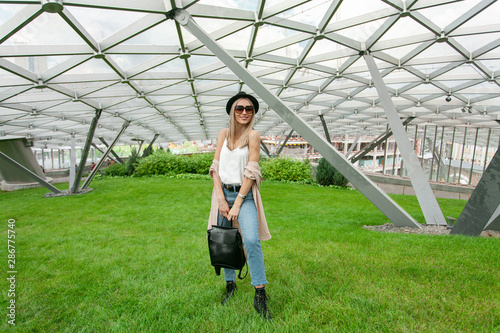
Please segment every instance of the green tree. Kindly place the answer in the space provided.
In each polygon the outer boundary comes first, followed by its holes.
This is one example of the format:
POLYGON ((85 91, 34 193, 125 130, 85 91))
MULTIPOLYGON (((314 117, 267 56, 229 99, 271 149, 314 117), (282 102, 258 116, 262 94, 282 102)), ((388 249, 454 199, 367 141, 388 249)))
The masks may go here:
POLYGON ((139 155, 136 148, 135 147, 131 149, 131 154, 128 159, 126 163, 126 174, 129 176, 133 174, 135 170, 136 165, 139 155))
POLYGON ((316 172, 316 179, 319 184, 325 186, 333 185, 337 186, 346 187, 349 181, 337 170, 325 159, 321 158, 318 165, 316 172))

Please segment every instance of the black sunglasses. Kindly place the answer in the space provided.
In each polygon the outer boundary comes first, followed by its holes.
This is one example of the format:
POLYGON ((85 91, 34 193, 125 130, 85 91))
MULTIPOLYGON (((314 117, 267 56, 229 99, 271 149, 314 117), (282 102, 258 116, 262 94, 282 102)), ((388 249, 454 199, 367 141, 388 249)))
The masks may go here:
POLYGON ((245 106, 245 107, 241 105, 236 105, 235 108, 235 112, 239 114, 243 113, 243 110, 247 111, 247 113, 250 113, 254 111, 254 107, 252 106, 245 106))

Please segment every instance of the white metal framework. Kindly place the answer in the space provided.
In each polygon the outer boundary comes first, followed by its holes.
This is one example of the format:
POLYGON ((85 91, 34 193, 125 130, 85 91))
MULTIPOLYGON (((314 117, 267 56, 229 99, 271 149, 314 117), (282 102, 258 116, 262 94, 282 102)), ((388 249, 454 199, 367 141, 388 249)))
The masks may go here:
MULTIPOLYGON (((251 92, 249 88, 203 45, 172 18, 173 9, 183 8, 236 59, 312 127, 322 133, 321 116, 325 120, 330 134, 380 134, 386 130, 387 120, 362 53, 367 51, 374 57, 400 118, 415 117, 410 126, 436 125, 444 128, 443 135, 459 140, 465 128, 479 128, 478 137, 465 137, 484 144, 488 137, 498 141, 500 114, 500 25, 496 14, 500 12, 500 4, 495 0, 244 0, 211 1, 207 0, 101 0, 97 1, 59 0, 0 0, 0 139, 26 137, 39 147, 69 146, 73 133, 80 147, 85 143, 91 122, 97 110, 103 110, 94 136, 110 141, 117 137, 125 121, 130 121, 130 126, 120 139, 120 143, 135 144, 137 139, 149 142, 157 133, 161 142, 216 138, 218 131, 228 122, 224 107, 228 98, 241 89, 251 92)), ((263 135, 285 135, 292 128, 263 102, 255 127, 263 135)))

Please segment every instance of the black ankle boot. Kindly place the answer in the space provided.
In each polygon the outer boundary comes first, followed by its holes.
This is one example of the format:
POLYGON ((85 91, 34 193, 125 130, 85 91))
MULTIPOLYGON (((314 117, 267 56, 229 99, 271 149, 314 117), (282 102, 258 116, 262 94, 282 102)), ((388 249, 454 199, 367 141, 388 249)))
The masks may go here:
POLYGON ((236 290, 237 290, 236 283, 233 281, 226 281, 226 293, 225 297, 222 302, 222 305, 224 305, 229 301, 231 297, 233 297, 236 290))
POLYGON ((264 318, 271 320, 271 316, 267 307, 267 296, 266 291, 264 287, 260 288, 255 288, 254 308, 255 308, 260 315, 264 318))

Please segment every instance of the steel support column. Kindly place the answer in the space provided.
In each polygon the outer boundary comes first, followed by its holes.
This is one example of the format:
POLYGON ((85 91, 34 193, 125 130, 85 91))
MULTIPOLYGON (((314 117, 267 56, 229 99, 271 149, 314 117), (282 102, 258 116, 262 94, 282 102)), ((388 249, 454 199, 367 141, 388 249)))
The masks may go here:
POLYGON ((73 188, 73 186, 75 179, 76 172, 75 168, 76 162, 76 151, 75 136, 73 133, 71 136, 71 142, 70 159, 69 178, 69 189, 73 188))
POLYGON ((91 145, 96 149, 102 153, 100 154, 104 154, 104 151, 99 148, 96 144, 92 143, 91 145))
POLYGON ((466 141, 467 131, 467 127, 465 127, 464 136, 462 147, 460 163, 459 173, 458 178, 458 182, 460 185, 460 181, 462 174, 462 170, 464 157, 466 141))
POLYGON ((492 129, 490 128, 488 132, 488 135, 485 150, 485 155, 483 169, 483 173, 485 172, 487 164, 488 152, 488 150, 490 142, 492 129))
POLYGON ((55 193, 60 193, 62 192, 30 170, 24 167, 24 166, 0 151, 0 158, 1 158, 10 164, 15 168, 16 168, 21 171, 25 174, 32 178, 37 182, 51 191, 55 193))
POLYGON ((485 230, 491 230, 500 231, 500 204, 495 211, 493 215, 489 221, 484 229, 485 230))
POLYGON ((414 219, 383 192, 370 180, 363 174, 359 171, 326 140, 319 135, 310 125, 284 104, 282 100, 267 88, 253 75, 237 61, 197 24, 186 10, 180 9, 175 12, 174 19, 183 26, 201 42, 220 60, 242 81, 251 89, 271 108, 298 133, 304 138, 331 164, 338 170, 396 225, 422 228, 414 219))
POLYGON ((41 149, 42 161, 42 167, 45 171, 45 159, 44 152, 45 152, 43 148, 41 149))
POLYGON ((439 151, 438 162, 437 170, 436 175, 436 181, 440 181, 440 170, 442 174, 443 172, 441 168, 441 165, 444 165, 442 156, 443 156, 442 152, 443 148, 444 134, 445 128, 443 125, 442 129, 440 145, 439 151))
MULTIPOLYGON (((401 177, 404 177, 404 162, 405 161, 401 160, 400 167, 400 173, 399 173, 401 177)), ((404 123, 403 124, 404 128, 405 126, 405 132, 408 133, 408 125, 404 123)))
POLYGON ((293 128, 289 133, 285 140, 278 150, 277 153, 278 157, 285 146, 291 136, 294 131, 293 128))
POLYGON ((325 135, 326 139, 330 144, 331 145, 332 143, 327 126, 326 122, 323 115, 319 115, 320 120, 321 120, 325 135))
POLYGON ((425 146, 427 131, 427 125, 424 126, 424 132, 421 147, 421 165, 424 172, 425 174, 425 162, 424 158, 425 150, 425 146))
MULTIPOLYGON (((282 135, 284 132, 280 134, 279 137, 278 144, 277 142, 276 147, 281 146, 282 139, 282 135)), ((276 153, 277 151, 279 149, 276 149, 276 153)))
MULTIPOLYGON (((102 153, 100 154, 104 154, 105 152, 98 147, 98 146, 93 143, 92 142, 92 146, 96 149, 102 153)), ((112 159, 117 163, 119 163, 115 158, 108 156, 108 157, 112 159)))
POLYGON ((449 157, 448 170, 447 181, 448 183, 451 181, 449 181, 451 170, 451 164, 453 157, 453 153, 455 142, 456 127, 454 127, 453 130, 451 145, 450 153, 449 157))
POLYGON ((94 117, 91 123, 84 148, 82 154, 78 170, 76 174, 75 181, 71 190, 72 193, 77 193, 78 189, 84 170, 85 165, 93 138, 97 124, 102 112, 102 109, 97 109, 94 117))
MULTIPOLYGON (((388 138, 386 138, 384 146, 384 152, 383 165, 382 174, 384 175, 386 174, 387 162, 388 144, 389 146, 388 138)), ((387 127, 387 131, 389 127, 389 125, 388 124, 387 127)))
POLYGON ((261 141, 260 144, 261 142, 261 147, 262 149, 266 154, 269 158, 273 158, 272 157, 267 147, 264 143, 264 142, 261 141))
POLYGON ((392 175, 396 175, 396 166, 397 162, 396 160, 398 147, 397 142, 396 140, 394 147, 393 162, 393 170, 392 175))
MULTIPOLYGON (((414 150, 416 153, 418 157, 417 143, 418 141, 418 125, 415 125, 415 129, 414 144, 414 150)), ((408 174, 408 172, 405 173, 408 174)))
POLYGON ((485 172, 478 183, 474 191, 455 224, 454 228, 452 229, 451 234, 459 234, 473 236, 479 236, 490 220, 493 216, 497 208, 500 204, 500 149, 498 149, 485 172))
POLYGON ((106 152, 103 155, 98 163, 95 167, 91 172, 83 184, 82 183, 81 190, 82 190, 86 189, 94 177, 97 172, 100 168, 104 162, 114 146, 117 142, 122 134, 126 130, 130 123, 129 121, 128 121, 123 124, 122 128, 112 143, 108 148, 106 152))
POLYGON ((472 182, 473 172, 474 167, 474 163, 476 151, 477 144, 479 131, 479 128, 476 128, 476 132, 473 151, 471 162, 471 167, 469 177, 469 186, 472 182))
MULTIPOLYGON (((373 140, 369 147, 365 148, 363 151, 353 155, 351 158, 351 161, 353 164, 363 157, 376 147, 377 147, 388 138, 393 135, 392 131, 388 130, 387 130, 377 138, 373 140)), ((409 117, 404 121, 403 125, 405 125, 412 121, 416 117, 409 117)), ((417 124, 417 128, 418 130, 418 126, 417 124)))
POLYGON ((401 154, 406 166, 412 184, 427 224, 447 225, 447 224, 435 197, 425 174, 418 162, 418 158, 411 146, 410 141, 407 136, 396 109, 393 103, 380 73, 372 56, 368 54, 364 54, 364 58, 371 74, 373 81, 379 96, 395 138, 400 148, 401 154))
POLYGON ((438 127, 436 124, 435 128, 434 139, 432 143, 432 157, 430 170, 430 174, 429 179, 432 180, 433 174, 433 170, 434 162, 436 158, 436 145, 438 129, 438 127))
POLYGON ((137 152, 137 157, 139 154, 141 149, 144 142, 144 140, 140 140, 139 139, 140 143, 139 145, 136 154, 137 152))
POLYGON ((143 157, 147 156, 150 152, 154 143, 158 137, 159 135, 160 134, 155 134, 154 138, 152 140, 148 146, 145 150, 142 156, 143 157))
POLYGON ((345 155, 346 158, 349 158, 349 156, 352 152, 354 149, 354 148, 357 144, 362 134, 360 132, 356 137, 353 143, 349 148, 346 154, 345 155))
MULTIPOLYGON (((111 154, 113 155, 112 159, 121 164, 124 164, 124 161, 120 158, 118 154, 112 150, 111 149, 111 154)), ((109 148, 109 144, 106 142, 104 138, 100 137, 99 136, 99 140, 108 148, 109 148)))

